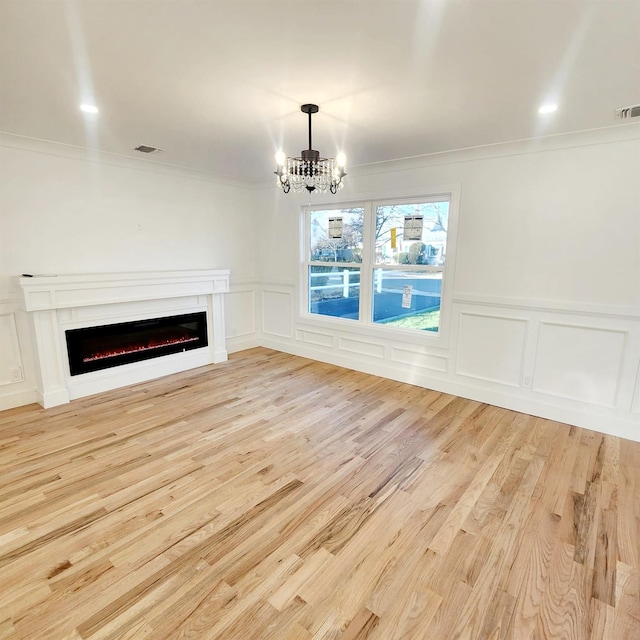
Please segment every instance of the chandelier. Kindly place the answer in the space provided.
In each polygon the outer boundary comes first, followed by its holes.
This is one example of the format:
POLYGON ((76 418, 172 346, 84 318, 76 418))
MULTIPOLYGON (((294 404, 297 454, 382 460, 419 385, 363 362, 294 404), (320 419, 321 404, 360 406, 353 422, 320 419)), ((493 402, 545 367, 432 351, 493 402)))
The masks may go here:
POLYGON ((329 191, 334 194, 343 186, 343 179, 346 175, 345 168, 346 159, 343 153, 338 154, 336 158, 321 158, 319 152, 312 149, 312 134, 311 115, 319 111, 319 107, 314 104, 304 104, 300 107, 302 112, 308 114, 308 127, 309 149, 301 151, 301 157, 288 157, 280 150, 276 155, 277 169, 275 173, 278 177, 278 184, 286 194, 292 189, 297 192, 305 189, 309 192, 317 191, 324 192, 329 191))

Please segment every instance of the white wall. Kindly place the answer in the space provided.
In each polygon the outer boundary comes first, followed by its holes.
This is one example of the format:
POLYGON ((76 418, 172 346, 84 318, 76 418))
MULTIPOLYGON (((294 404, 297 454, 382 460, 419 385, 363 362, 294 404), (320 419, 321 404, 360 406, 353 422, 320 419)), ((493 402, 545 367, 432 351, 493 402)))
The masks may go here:
POLYGON ((30 350, 9 285, 9 276, 28 271, 44 273, 213 268, 231 268, 231 292, 225 296, 228 351, 258 344, 640 441, 640 125, 625 126, 526 143, 514 143, 350 169, 346 187, 336 196, 311 196, 312 204, 419 195, 439 185, 455 185, 459 199, 457 246, 451 302, 447 337, 435 343, 423 334, 397 334, 357 323, 335 324, 299 313, 299 213, 310 198, 280 192, 271 182, 253 190, 191 172, 146 163, 101 156, 62 147, 0 137, 0 408, 33 401, 33 385, 29 377, 30 350), (11 382, 13 372, 25 370, 25 381, 11 382))
POLYGON ((300 207, 310 198, 264 190, 262 245, 263 284, 258 306, 262 314, 259 341, 272 347, 594 429, 640 441, 640 126, 632 125, 526 143, 514 143, 351 169, 346 186, 337 196, 312 195, 311 204, 356 200, 362 197, 398 197, 428 193, 433 186, 456 184, 460 195, 457 244, 449 337, 438 344, 420 335, 410 338, 352 323, 334 324, 299 314, 299 258, 298 224, 300 207))
MULTIPOLYGON (((255 192, 240 185, 215 179, 211 176, 154 163, 89 152, 73 148, 2 135, 0 139, 0 408, 31 401, 34 387, 30 368, 30 348, 28 334, 17 308, 12 278, 20 273, 61 274, 219 268, 232 270, 232 283, 254 282, 256 269, 257 235, 252 232, 255 192)), ((227 322, 230 335, 241 333, 245 327, 243 315, 232 306, 227 322)))

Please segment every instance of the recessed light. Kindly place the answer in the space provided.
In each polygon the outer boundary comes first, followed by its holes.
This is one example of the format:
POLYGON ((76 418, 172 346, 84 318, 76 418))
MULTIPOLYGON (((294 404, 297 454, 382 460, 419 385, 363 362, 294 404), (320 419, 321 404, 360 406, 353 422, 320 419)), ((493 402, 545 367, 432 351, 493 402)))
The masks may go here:
POLYGON ((98 109, 95 105, 87 104, 81 104, 80 106, 80 110, 86 113, 96 114, 100 111, 98 109))
POLYGON ((555 112, 558 108, 558 104, 548 104, 541 106, 538 111, 539 114, 547 114, 555 112))

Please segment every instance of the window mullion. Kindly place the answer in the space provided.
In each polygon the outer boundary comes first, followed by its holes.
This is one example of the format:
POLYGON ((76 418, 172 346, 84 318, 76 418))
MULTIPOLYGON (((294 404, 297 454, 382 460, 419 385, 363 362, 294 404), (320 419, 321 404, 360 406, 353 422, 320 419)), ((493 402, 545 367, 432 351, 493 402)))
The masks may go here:
POLYGON ((362 252, 363 258, 360 279, 361 283, 360 288, 360 322, 367 324, 371 324, 372 314, 372 268, 375 258, 375 251, 374 247, 375 241, 375 213, 373 204, 367 201, 364 205, 363 236, 363 248, 362 252))
POLYGON ((300 277, 299 298, 300 308, 304 310, 304 314, 308 314, 310 305, 309 286, 310 246, 310 207, 302 207, 299 219, 300 227, 303 231, 302 241, 299 245, 300 254, 300 277))

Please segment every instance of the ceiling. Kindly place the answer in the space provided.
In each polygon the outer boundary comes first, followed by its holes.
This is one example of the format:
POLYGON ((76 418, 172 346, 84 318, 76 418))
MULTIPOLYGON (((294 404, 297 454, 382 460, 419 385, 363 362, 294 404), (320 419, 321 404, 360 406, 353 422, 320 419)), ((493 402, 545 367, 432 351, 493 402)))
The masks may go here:
POLYGON ((0 0, 0 131, 181 166, 257 183, 271 178, 277 148, 296 156, 307 144, 307 119, 300 111, 301 103, 316 102, 321 110, 313 119, 313 146, 326 156, 344 150, 351 166, 462 148, 610 126, 631 126, 616 122, 615 108, 640 103, 640 0, 315 0, 0 0), (132 150, 141 143, 162 148, 164 152, 146 157, 132 150), (537 107, 550 101, 559 105, 555 113, 540 117, 537 107), (86 115, 78 109, 81 102, 97 104, 99 115, 86 115))

